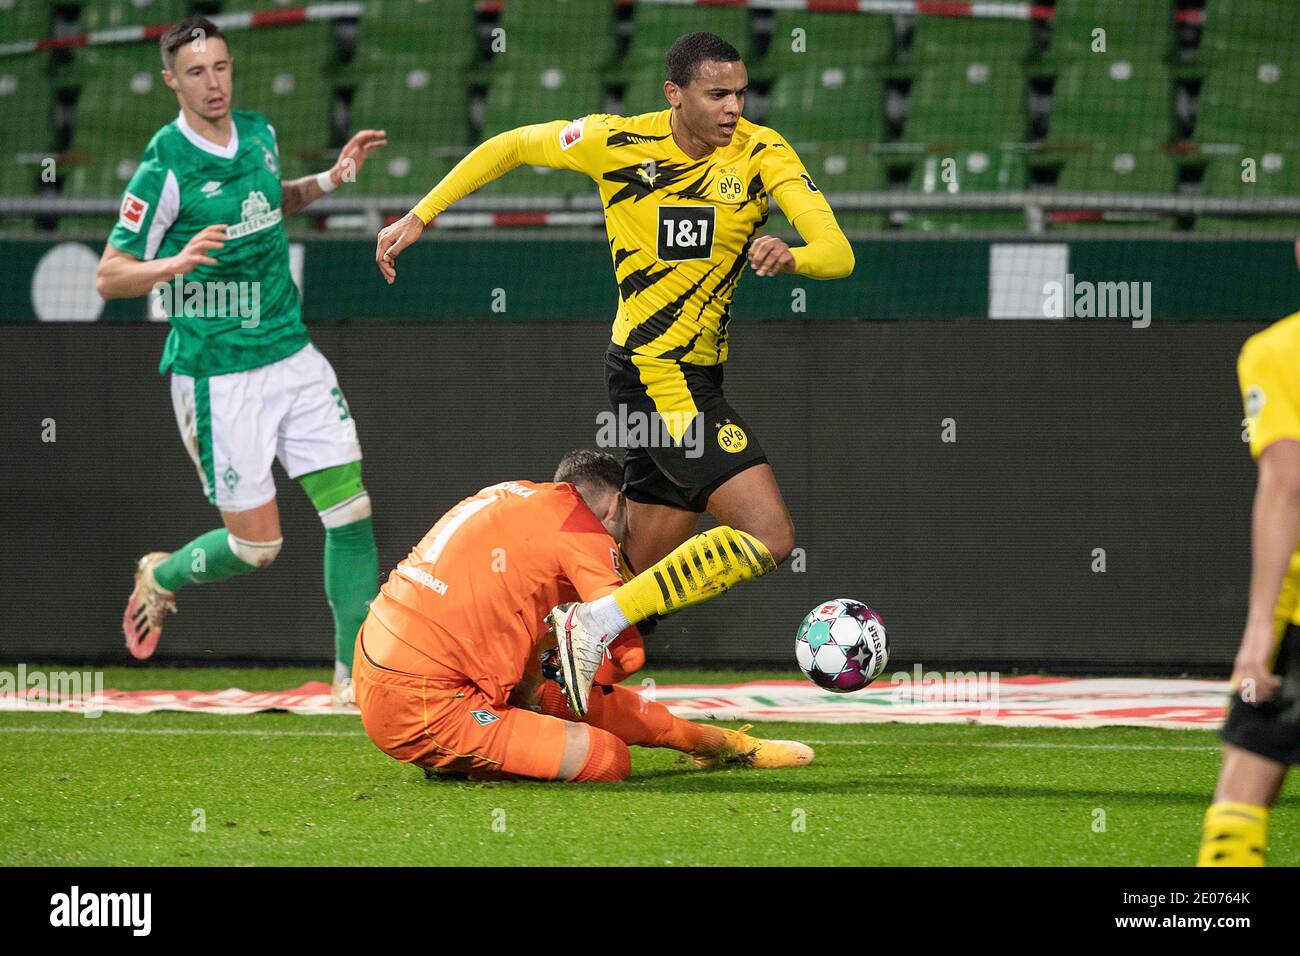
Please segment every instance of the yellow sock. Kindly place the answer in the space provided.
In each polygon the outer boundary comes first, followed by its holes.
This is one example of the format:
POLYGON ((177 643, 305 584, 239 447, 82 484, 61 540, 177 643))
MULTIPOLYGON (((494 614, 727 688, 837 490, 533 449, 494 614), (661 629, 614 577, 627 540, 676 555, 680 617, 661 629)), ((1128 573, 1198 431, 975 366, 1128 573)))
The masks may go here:
POLYGON ((719 526, 690 538, 665 557, 633 578, 613 593, 614 599, 629 621, 635 623, 654 614, 665 615, 720 595, 736 584, 775 570, 776 563, 763 543, 750 534, 725 526, 719 526))
POLYGON ((1268 809, 1261 806, 1232 802, 1221 802, 1210 805, 1204 817, 1204 834, 1197 865, 1201 867, 1240 867, 1265 865, 1268 809))

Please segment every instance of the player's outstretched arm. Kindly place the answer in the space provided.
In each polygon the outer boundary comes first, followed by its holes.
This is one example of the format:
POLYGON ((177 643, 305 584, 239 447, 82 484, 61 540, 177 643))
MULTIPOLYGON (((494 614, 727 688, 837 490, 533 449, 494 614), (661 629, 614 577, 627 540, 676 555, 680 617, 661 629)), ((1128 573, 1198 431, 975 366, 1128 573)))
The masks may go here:
POLYGON ((210 254, 223 248, 227 236, 225 223, 207 227, 192 237, 180 253, 175 256, 146 261, 118 249, 109 242, 106 246, 96 272, 96 290, 103 299, 132 298, 147 294, 154 286, 188 274, 201 265, 215 265, 216 261, 210 254))
POLYGON ((356 177, 371 152, 388 144, 385 131, 365 129, 356 133, 342 149, 338 159, 331 169, 318 175, 282 182, 282 196, 281 207, 284 215, 290 215, 303 209, 316 200, 344 184, 356 181, 356 177))
POLYGON ((491 137, 473 149, 402 219, 382 230, 378 238, 376 261, 388 284, 396 280, 396 272, 393 263, 399 253, 416 240, 431 221, 453 204, 478 189, 523 164, 584 171, 585 155, 581 149, 569 149, 582 140, 582 127, 588 117, 574 122, 557 121, 520 127, 491 137))
POLYGON ((760 152, 760 172, 770 194, 806 243, 792 250, 776 237, 762 237, 751 245, 749 259, 756 273, 761 276, 785 272, 794 272, 815 279, 845 278, 852 273, 855 263, 852 247, 840 228, 828 203, 787 141, 779 138, 760 152))
POLYGON ((1259 455, 1259 473, 1252 515, 1252 569, 1247 622, 1234 665, 1234 687, 1245 696, 1252 691, 1256 701, 1268 700, 1281 685, 1281 678, 1272 673, 1274 638, 1274 614, 1300 531, 1300 441, 1280 440, 1268 445, 1259 455))

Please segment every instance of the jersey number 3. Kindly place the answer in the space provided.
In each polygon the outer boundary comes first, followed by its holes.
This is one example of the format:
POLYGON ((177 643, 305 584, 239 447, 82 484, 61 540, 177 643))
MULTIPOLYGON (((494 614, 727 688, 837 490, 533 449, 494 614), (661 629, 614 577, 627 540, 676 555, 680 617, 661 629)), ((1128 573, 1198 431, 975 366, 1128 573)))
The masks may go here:
POLYGON ((711 259, 716 219, 716 207, 711 205, 669 206, 660 205, 658 209, 657 257, 661 262, 711 259))

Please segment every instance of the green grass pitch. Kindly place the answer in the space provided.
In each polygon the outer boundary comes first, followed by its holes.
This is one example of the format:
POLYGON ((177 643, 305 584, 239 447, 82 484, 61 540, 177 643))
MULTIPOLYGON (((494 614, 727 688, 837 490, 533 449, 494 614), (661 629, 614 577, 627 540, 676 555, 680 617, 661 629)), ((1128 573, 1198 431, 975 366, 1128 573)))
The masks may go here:
MULTIPOLYGON (((376 751, 354 717, 232 716, 173 713, 84 717, 58 714, 0 713, 0 865, 512 865, 584 864, 697 865, 1190 865, 1198 847, 1200 821, 1219 771, 1218 739, 1209 732, 1118 728, 1090 730, 887 724, 759 724, 764 735, 806 740, 818 750, 814 765, 788 771, 694 770, 671 752, 633 748, 633 778, 613 785, 487 784, 425 780, 422 773, 376 751)), ((105 672, 108 687, 285 689, 322 676, 321 670, 200 670, 121 668, 105 672)), ((1300 865, 1300 801, 1292 778, 1270 820, 1270 864, 1300 865)), ((771 678, 789 673, 663 671, 652 674, 661 684, 771 678)))

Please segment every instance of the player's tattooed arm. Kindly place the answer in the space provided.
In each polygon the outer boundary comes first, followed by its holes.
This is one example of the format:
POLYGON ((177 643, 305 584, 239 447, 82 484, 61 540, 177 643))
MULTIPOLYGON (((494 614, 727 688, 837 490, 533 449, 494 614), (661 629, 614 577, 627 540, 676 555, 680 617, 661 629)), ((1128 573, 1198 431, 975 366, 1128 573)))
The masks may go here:
POLYGON ((142 260, 118 249, 110 243, 106 245, 96 272, 96 290, 103 299, 132 298, 147 294, 159 283, 167 282, 178 276, 185 276, 201 265, 215 265, 216 261, 211 255, 224 247, 227 225, 218 224, 207 227, 194 235, 178 255, 160 259, 142 260))
POLYGON ((361 168, 372 151, 387 145, 386 131, 365 129, 355 134, 343 148, 336 163, 327 173, 282 182, 282 194, 281 207, 284 215, 290 215, 303 209, 338 186, 355 181, 361 168), (328 181, 328 189, 321 179, 328 181))

